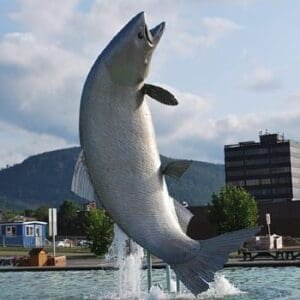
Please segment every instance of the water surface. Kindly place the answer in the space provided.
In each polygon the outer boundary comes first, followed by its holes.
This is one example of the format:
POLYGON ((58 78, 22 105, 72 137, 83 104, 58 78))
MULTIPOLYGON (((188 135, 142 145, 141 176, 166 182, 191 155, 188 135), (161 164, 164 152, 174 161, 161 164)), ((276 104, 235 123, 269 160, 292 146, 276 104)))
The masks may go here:
MULTIPOLYGON (((45 300, 50 299, 69 299, 73 300, 82 299, 119 299, 118 295, 118 283, 117 272, 111 271, 94 270, 92 271, 26 272, 0 272, 0 299, 41 299, 45 300)), ((216 282, 212 284, 211 289, 199 297, 203 299, 211 299, 215 298, 222 299, 244 300, 253 299, 286 299, 293 300, 300 299, 300 268, 294 267, 282 267, 280 268, 231 268, 225 269, 218 273, 216 282)), ((149 295, 146 291, 147 287, 146 271, 143 271, 142 292, 138 299, 172 299, 176 298, 185 299, 190 299, 194 297, 185 291, 180 295, 162 293, 158 287, 153 289, 149 295)), ((153 270, 153 283, 162 289, 166 289, 165 270, 153 270)), ((175 282, 172 280, 172 289, 175 290, 175 282)))

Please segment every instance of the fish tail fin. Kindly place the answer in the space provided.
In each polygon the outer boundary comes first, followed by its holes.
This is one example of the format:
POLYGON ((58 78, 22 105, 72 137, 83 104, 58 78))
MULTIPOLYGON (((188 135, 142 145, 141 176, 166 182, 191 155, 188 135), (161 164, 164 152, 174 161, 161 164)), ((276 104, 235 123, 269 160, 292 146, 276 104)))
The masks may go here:
POLYGON ((242 243, 259 232, 261 228, 257 227, 258 228, 245 229, 223 234, 213 238, 199 241, 199 245, 192 250, 191 259, 184 263, 171 265, 171 267, 175 272, 178 277, 189 290, 195 295, 197 295, 209 288, 209 283, 214 280, 214 273, 222 268, 228 259, 230 253, 239 249, 242 243))

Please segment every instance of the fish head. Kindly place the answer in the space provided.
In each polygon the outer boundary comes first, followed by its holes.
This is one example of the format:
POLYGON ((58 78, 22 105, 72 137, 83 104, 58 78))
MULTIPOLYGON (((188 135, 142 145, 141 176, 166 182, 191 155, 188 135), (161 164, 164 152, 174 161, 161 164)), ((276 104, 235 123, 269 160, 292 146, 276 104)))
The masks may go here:
POLYGON ((145 13, 141 12, 131 19, 120 31, 113 39, 106 48, 103 53, 102 59, 103 59, 113 81, 117 84, 126 86, 137 85, 143 82, 147 75, 152 54, 158 43, 164 31, 165 25, 164 21, 149 31, 146 24, 145 17, 145 13))

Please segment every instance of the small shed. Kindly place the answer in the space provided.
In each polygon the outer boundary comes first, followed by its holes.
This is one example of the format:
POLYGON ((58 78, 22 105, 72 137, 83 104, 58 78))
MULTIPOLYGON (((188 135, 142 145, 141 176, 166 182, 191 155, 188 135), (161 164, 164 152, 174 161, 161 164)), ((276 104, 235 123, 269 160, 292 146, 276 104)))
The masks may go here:
POLYGON ((48 252, 42 248, 33 248, 33 249, 29 251, 30 261, 30 266, 43 266, 47 265, 48 256, 48 252))
POLYGON ((45 242, 46 236, 46 227, 47 223, 39 221, 17 221, 15 222, 0 222, 0 243, 4 246, 18 246, 32 248, 39 247, 43 247, 45 242))

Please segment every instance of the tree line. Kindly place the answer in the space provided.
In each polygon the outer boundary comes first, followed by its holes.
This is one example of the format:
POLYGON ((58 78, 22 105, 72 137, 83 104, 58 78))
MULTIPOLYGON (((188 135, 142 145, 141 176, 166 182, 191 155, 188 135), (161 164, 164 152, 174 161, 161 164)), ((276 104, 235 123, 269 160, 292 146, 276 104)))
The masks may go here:
MULTIPOLYGON (((113 236, 113 222, 103 209, 92 209, 88 211, 82 209, 82 206, 71 200, 65 200, 59 207, 57 213, 57 226, 58 236, 72 237, 73 236, 80 236, 85 237, 92 252, 98 255, 102 255, 106 253, 110 244, 111 244, 113 236)), ((48 212, 49 208, 47 205, 43 205, 35 209, 25 209, 24 211, 12 210, 6 210, 2 212, 2 218, 6 220, 12 220, 18 216, 22 216, 35 219, 39 221, 48 222, 48 212)))
MULTIPOLYGON (((92 209, 89 211, 84 211, 80 205, 70 200, 65 200, 58 208, 57 222, 58 236, 85 236, 89 243, 91 251, 97 255, 101 255, 106 253, 113 238, 113 220, 101 209, 92 209)), ((223 186, 218 193, 213 193, 211 204, 208 205, 208 217, 212 225, 217 229, 217 233, 220 234, 244 228, 256 227, 258 220, 258 210, 256 201, 246 190, 241 187, 227 186, 223 186)), ((23 216, 32 217, 40 221, 48 222, 48 206, 44 205, 34 209, 26 209, 23 216)), ((3 213, 4 217, 11 217, 18 212, 14 211, 7 211, 3 213)))

